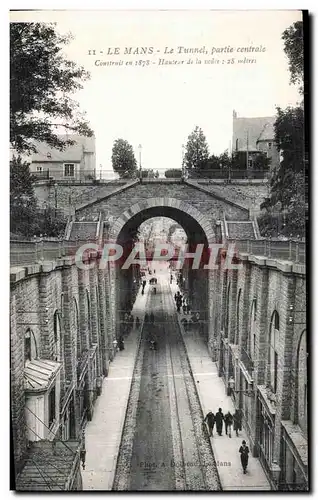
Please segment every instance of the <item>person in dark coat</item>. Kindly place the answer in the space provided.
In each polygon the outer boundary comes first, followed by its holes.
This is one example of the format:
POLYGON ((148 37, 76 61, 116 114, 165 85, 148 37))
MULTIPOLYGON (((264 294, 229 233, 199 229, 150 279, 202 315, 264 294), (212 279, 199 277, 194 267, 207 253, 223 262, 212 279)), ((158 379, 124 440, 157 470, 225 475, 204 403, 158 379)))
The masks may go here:
POLYGON ((249 453, 249 449, 247 445, 245 440, 243 440, 242 443, 241 447, 239 448, 239 452, 241 455, 241 462, 243 470, 243 473, 246 474, 246 470, 248 463, 249 453))
POLYGON ((224 417, 225 427, 225 431, 227 435, 231 438, 231 430, 233 422, 233 418, 232 414, 228 411, 226 415, 224 417))
POLYGON ((120 351, 124 350, 124 339, 122 335, 119 339, 119 349, 120 351))
POLYGON ((183 313, 186 314, 187 308, 186 310, 187 305, 186 307, 186 302, 184 302, 182 308, 183 309, 183 313))
POLYGON ((209 437, 213 436, 213 430, 215 422, 215 417, 213 413, 213 412, 209 411, 204 420, 205 423, 206 421, 208 426, 209 432, 209 437))
POLYGON ((237 408, 233 416, 234 430, 236 432, 236 436, 238 436, 238 431, 241 431, 242 429, 242 417, 241 410, 237 408))
POLYGON ((215 415, 216 430, 220 436, 222 435, 222 431, 223 425, 224 416, 220 407, 218 411, 215 415))

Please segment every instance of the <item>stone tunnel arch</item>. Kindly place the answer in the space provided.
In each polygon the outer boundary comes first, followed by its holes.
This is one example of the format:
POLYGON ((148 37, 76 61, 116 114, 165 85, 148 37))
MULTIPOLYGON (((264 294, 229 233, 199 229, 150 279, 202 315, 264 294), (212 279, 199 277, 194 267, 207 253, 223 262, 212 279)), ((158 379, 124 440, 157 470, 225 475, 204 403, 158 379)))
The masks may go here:
MULTIPOLYGON (((147 220, 154 217, 166 217, 176 221, 184 230, 188 239, 189 251, 193 253, 197 244, 203 244, 205 248, 215 241, 215 234, 209 219, 196 208, 185 202, 172 198, 151 198, 135 204, 124 212, 111 226, 108 234, 109 240, 122 245, 127 253, 131 250, 136 232, 140 225, 147 220)), ((182 271, 187 274, 188 294, 193 311, 199 312, 202 323, 202 334, 207 341, 210 321, 209 314, 209 271, 201 268, 197 269, 191 269, 192 265, 188 260, 182 271)), ((123 316, 126 310, 132 307, 134 299, 132 292, 136 269, 132 266, 126 270, 121 269, 119 265, 115 265, 112 270, 115 274, 116 290, 115 304, 116 314, 117 336, 121 335, 121 325, 124 321, 123 316)), ((203 251, 204 259, 209 254, 203 251)))

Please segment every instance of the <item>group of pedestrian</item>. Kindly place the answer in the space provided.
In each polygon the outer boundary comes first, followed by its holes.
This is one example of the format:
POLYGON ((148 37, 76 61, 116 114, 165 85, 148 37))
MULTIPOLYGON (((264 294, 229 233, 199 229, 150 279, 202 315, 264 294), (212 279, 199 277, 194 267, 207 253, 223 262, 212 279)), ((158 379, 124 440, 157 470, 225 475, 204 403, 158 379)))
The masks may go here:
MULTIPOLYGON (((208 412, 204 420, 206 422, 209 432, 209 437, 213 437, 213 433, 214 425, 216 426, 216 430, 219 436, 222 436, 223 426, 223 421, 225 425, 225 432, 231 439, 232 424, 237 437, 239 435, 238 432, 242 430, 242 413, 240 409, 236 409, 233 415, 229 411, 224 415, 221 407, 215 414, 211 411, 208 412)), ((247 445, 245 440, 243 440, 239 450, 243 472, 245 474, 247 469, 249 453, 249 449, 247 445)))
POLYGON ((134 318, 132 314, 127 312, 126 312, 124 316, 124 321, 122 325, 122 332, 124 337, 127 337, 132 329, 133 328, 134 318))
POLYGON ((213 436, 214 423, 216 427, 217 432, 221 437, 223 428, 223 420, 225 425, 225 433, 231 438, 232 425, 234 425, 234 431, 236 432, 236 436, 238 436, 238 432, 242 430, 242 413, 240 409, 236 409, 233 416, 229 411, 224 415, 220 407, 218 411, 215 415, 210 411, 206 416, 204 421, 207 422, 210 434, 210 436, 213 436))

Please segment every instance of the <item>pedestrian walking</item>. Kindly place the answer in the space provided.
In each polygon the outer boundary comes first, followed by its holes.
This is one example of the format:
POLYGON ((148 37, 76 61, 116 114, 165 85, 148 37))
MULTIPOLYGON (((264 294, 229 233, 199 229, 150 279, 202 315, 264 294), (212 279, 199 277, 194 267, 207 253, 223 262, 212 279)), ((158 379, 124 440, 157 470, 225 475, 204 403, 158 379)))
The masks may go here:
POLYGON ((213 430, 215 422, 215 417, 212 411, 209 411, 204 420, 205 423, 206 421, 208 426, 209 432, 209 437, 213 437, 213 430))
POLYGON ((219 408, 218 412, 215 414, 215 418, 216 428, 217 431, 220 436, 222 435, 222 431, 223 425, 224 416, 222 412, 222 408, 219 408))
POLYGON ((187 311, 186 307, 186 303, 184 302, 182 307, 184 315, 185 313, 186 315, 186 309, 187 311))
POLYGON ((236 409, 234 415, 233 414, 234 431, 236 432, 236 436, 239 436, 238 431, 241 431, 242 429, 242 413, 240 409, 236 409))
POLYGON ((136 328, 139 329, 140 325, 140 321, 139 317, 136 317, 136 328))
POLYGON ((245 440, 243 440, 242 443, 241 447, 239 448, 239 452, 241 455, 241 462, 243 470, 243 473, 246 474, 246 471, 248 463, 249 453, 249 449, 247 445, 245 440))
POLYGON ((229 438, 231 438, 231 431, 233 422, 233 418, 232 414, 228 411, 226 415, 225 413, 224 419, 225 425, 225 431, 228 436, 229 434, 229 438))
POLYGON ((80 454, 80 459, 82 463, 82 467, 84 471, 85 469, 86 451, 85 442, 85 431, 83 428, 82 433, 81 439, 80 454))

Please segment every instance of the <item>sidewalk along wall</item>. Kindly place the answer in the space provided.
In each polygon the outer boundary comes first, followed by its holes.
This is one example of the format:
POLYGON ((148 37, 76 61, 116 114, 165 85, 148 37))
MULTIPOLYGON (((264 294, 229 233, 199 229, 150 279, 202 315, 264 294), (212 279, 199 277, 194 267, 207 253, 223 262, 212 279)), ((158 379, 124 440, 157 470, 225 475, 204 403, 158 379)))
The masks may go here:
POLYGON ((224 271, 220 273, 220 288, 221 306, 219 310, 213 308, 215 325, 220 325, 217 331, 217 343, 220 347, 218 361, 219 375, 223 375, 225 383, 225 391, 229 388, 229 379, 234 377, 234 385, 232 395, 236 406, 242 409, 245 427, 249 437, 253 454, 260 457, 261 462, 273 487, 277 488, 290 472, 285 472, 288 468, 286 445, 299 465, 299 483, 305 484, 306 480, 307 418, 307 395, 306 346, 304 339, 305 323, 306 287, 304 266, 242 254, 243 271, 224 271), (297 446, 291 444, 297 430, 298 439, 302 442, 302 454, 297 453, 297 446), (286 438, 284 451, 281 447, 283 434, 286 438))

